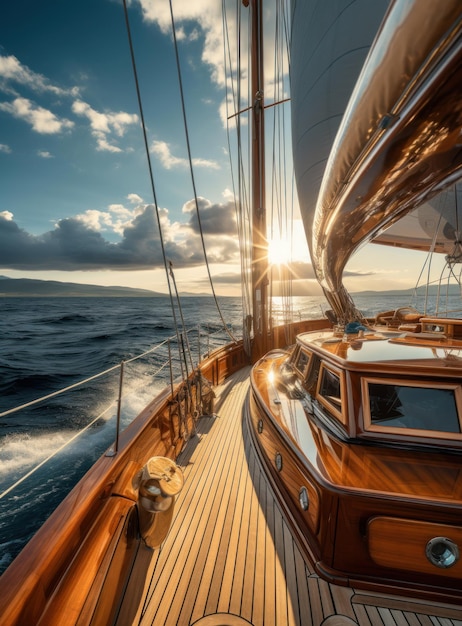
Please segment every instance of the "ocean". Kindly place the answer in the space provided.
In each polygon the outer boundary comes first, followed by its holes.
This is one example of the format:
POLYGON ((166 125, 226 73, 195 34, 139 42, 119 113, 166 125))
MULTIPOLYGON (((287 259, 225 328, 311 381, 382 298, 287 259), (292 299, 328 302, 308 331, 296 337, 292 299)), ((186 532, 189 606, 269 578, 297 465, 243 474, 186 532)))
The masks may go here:
MULTIPOLYGON (((121 423, 124 428, 160 389, 169 384, 170 370, 167 361, 169 350, 176 365, 175 377, 180 374, 179 350, 175 335, 169 298, 4 298, 0 299, 0 335, 2 348, 0 354, 0 573, 4 570, 84 473, 114 442, 120 363, 124 360, 124 388, 121 409, 121 423), (107 370, 111 371, 44 402, 25 407, 17 413, 6 413, 12 408, 22 406, 107 370), (51 456, 79 431, 90 424, 89 428, 68 447, 51 456), (43 461, 39 470, 12 489, 15 484, 43 461)), ((177 321, 191 331, 183 342, 191 351, 192 364, 196 365, 200 355, 230 340, 230 333, 239 340, 242 336, 242 309, 240 298, 218 298, 227 328, 225 332, 213 299, 208 297, 183 298, 181 311, 176 311, 177 321)), ((357 297, 355 303, 367 316, 410 304, 400 296, 376 295, 357 297)), ((317 318, 329 307, 323 297, 292 298, 292 310, 295 318, 317 318)), ((286 315, 283 300, 274 298, 271 314, 274 319, 286 315)))

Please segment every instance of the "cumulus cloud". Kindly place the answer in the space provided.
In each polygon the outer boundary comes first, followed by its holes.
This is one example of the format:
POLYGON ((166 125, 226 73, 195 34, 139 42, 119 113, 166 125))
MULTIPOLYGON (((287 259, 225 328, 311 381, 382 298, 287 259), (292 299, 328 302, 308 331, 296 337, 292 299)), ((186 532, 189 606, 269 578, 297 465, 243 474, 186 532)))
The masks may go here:
MULTIPOLYGON (((96 150, 116 153, 123 152, 116 139, 123 137, 129 127, 138 122, 138 115, 121 111, 117 112, 109 111, 101 112, 96 110, 79 98, 80 94, 79 88, 73 87, 66 89, 55 85, 46 77, 33 71, 21 63, 15 56, 0 56, 0 90, 14 97, 9 101, 0 102, 0 110, 28 123, 35 132, 42 134, 58 134, 71 129, 75 126, 74 121, 61 116, 52 111, 51 107, 58 107, 56 97, 51 103, 49 95, 59 97, 59 106, 63 106, 64 97, 72 99, 72 113, 78 116, 86 118, 90 125, 91 132, 96 141, 96 150), (17 91, 32 90, 36 95, 48 96, 48 102, 42 106, 17 91)), ((47 158, 47 152, 42 152, 40 156, 47 158)))
POLYGON ((92 210, 88 210, 81 214, 76 215, 74 219, 78 220, 88 228, 97 231, 111 231, 123 237, 125 229, 130 227, 135 217, 144 211, 145 205, 138 205, 134 208, 127 208, 122 204, 110 204, 107 211, 92 210))
MULTIPOLYGON (((204 38, 204 46, 201 59, 210 67, 213 81, 221 87, 225 85, 225 78, 223 64, 223 37, 221 9, 221 3, 208 0, 178 0, 175 4, 175 24, 178 38, 182 40, 196 41, 201 34, 204 38)), ((152 0, 139 0, 145 21, 156 23, 162 31, 167 34, 171 32, 171 18, 169 4, 152 0)), ((229 15, 228 26, 232 28, 233 14, 229 15)))
POLYGON ((0 152, 2 152, 8 154, 12 152, 11 148, 8 145, 4 144, 0 144, 0 152))
POLYGON ((60 118, 50 111, 42 107, 35 104, 27 98, 17 97, 11 102, 6 102, 0 103, 0 110, 4 111, 28 123, 32 126, 33 130, 41 134, 55 134, 63 132, 64 130, 72 128, 74 124, 72 121, 65 118, 60 118))
POLYGON ((127 198, 131 204, 138 204, 142 203, 143 200, 142 199, 138 194, 132 193, 127 195, 127 198))
POLYGON ((123 136, 129 126, 138 123, 138 115, 124 112, 112 112, 110 111, 102 113, 94 109, 87 103, 77 99, 72 106, 72 110, 75 114, 85 117, 90 122, 91 131, 97 142, 97 149, 101 151, 122 152, 121 148, 114 144, 112 139, 110 143, 109 137, 112 133, 119 137, 123 136))
MULTIPOLYGON (((224 235, 235 232, 236 226, 235 212, 233 203, 229 198, 224 204, 213 204, 208 200, 202 197, 198 197, 197 205, 199 209, 200 223, 204 234, 217 235, 224 235)), ((190 219, 189 224, 195 233, 199 233, 199 220, 196 208, 195 200, 193 199, 184 204, 182 210, 184 214, 190 214, 190 219)))
MULTIPOLYGON (((9 211, 0 212, 0 268, 27 270, 47 270, 146 269, 164 266, 155 209, 150 203, 128 209, 122 205, 111 205, 107 211, 88 211, 75 217, 60 220, 53 229, 41 235, 33 235, 20 228, 9 211), (107 240, 103 235, 104 230, 120 233, 120 240, 115 243, 107 240)), ((167 209, 161 209, 159 213, 167 259, 179 267, 202 265, 204 261, 201 241, 194 215, 186 210, 187 221, 171 223, 167 209)), ((200 199, 204 209, 205 235, 212 245, 207 247, 208 260, 212 263, 238 261, 235 222, 227 216, 234 214, 233 202, 215 205, 204 199, 200 199), (226 231, 224 224, 219 228, 211 218, 214 211, 221 215, 230 231, 226 231)))
MULTIPOLYGON (((187 159, 174 156, 171 152, 169 144, 163 141, 156 140, 152 142, 151 151, 158 157, 162 164, 167 169, 171 169, 177 167, 184 168, 188 167, 189 163, 187 159)), ((220 169, 220 166, 215 161, 198 158, 193 158, 192 160, 193 166, 211 169, 220 169)))
POLYGON ((46 151, 38 151, 37 153, 39 157, 47 159, 52 158, 53 158, 53 156, 50 152, 46 151))

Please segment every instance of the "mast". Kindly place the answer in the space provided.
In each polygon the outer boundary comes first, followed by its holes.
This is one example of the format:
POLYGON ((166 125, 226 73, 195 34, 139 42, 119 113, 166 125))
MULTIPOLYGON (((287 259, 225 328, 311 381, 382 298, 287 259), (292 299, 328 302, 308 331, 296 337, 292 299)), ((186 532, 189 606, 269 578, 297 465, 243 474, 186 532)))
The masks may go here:
POLYGON ((254 361, 266 353, 268 345, 268 246, 266 234, 265 176, 264 111, 263 86, 264 86, 263 57, 262 0, 243 0, 244 5, 251 7, 252 40, 251 53, 251 92, 253 97, 252 116, 252 269, 251 273, 252 285, 253 331, 252 357, 254 361))

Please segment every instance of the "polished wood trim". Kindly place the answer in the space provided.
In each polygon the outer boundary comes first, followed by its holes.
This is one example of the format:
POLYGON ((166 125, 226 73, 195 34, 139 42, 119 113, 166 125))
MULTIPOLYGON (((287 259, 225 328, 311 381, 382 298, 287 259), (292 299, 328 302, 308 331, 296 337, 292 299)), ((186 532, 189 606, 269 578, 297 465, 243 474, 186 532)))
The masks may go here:
POLYGON ((424 332, 433 332, 444 335, 449 338, 454 339, 460 339, 462 335, 462 319, 452 318, 442 318, 420 317, 420 323, 424 332), (425 328, 425 325, 442 327, 445 330, 439 331, 435 331, 432 329, 425 328))
POLYGON ((461 578, 438 582, 433 575, 423 574, 416 577, 412 573, 377 565, 368 551, 365 535, 368 519, 379 516, 393 516, 457 526, 460 520, 460 491, 457 487, 460 470, 458 457, 442 453, 433 455, 421 450, 376 446, 343 440, 321 424, 320 417, 310 417, 310 404, 304 399, 289 399, 268 376, 278 361, 278 355, 261 360, 252 370, 250 407, 254 436, 267 469, 267 473, 281 495, 281 504, 293 522, 293 532, 308 545, 306 556, 313 559, 316 573, 329 581, 344 584, 354 580, 359 587, 409 593, 422 597, 432 597, 437 601, 457 602, 461 588, 461 578), (299 487, 308 483, 316 486, 319 496, 313 499, 313 513, 317 512, 320 527, 313 527, 312 519, 301 513, 298 498, 299 487), (305 419, 307 423, 300 442, 287 427, 283 411, 301 422, 305 419), (275 454, 282 456, 282 469, 277 471, 275 465, 275 454))

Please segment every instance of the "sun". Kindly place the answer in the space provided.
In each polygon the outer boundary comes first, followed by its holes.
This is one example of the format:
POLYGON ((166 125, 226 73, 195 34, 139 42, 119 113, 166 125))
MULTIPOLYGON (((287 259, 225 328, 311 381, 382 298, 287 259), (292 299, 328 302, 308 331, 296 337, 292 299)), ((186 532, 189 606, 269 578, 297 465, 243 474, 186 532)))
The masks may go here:
POLYGON ((282 239, 272 239, 268 241, 268 258, 270 265, 275 266, 288 265, 291 259, 291 245, 288 240, 282 239))

